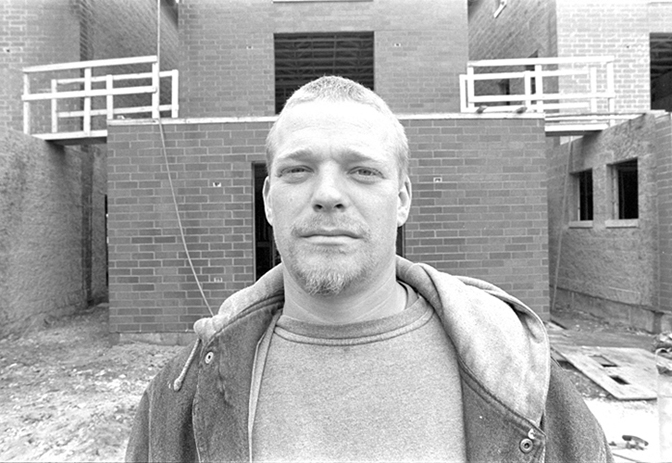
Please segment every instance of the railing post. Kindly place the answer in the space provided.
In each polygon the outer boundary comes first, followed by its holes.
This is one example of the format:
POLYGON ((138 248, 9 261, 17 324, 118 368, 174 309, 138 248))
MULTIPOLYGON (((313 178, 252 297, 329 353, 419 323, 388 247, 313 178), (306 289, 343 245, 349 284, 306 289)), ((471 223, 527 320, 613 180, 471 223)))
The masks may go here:
POLYGON ((460 101, 460 112, 467 112, 467 108, 466 79, 466 75, 460 75, 459 76, 460 101))
POLYGON ((171 118, 177 118, 179 113, 179 78, 179 71, 176 69, 171 72, 171 82, 172 86, 171 97, 171 118))
POLYGON ((524 105, 529 109, 536 112, 536 108, 532 106, 531 93, 532 95, 531 82, 531 72, 527 70, 523 72, 524 88, 524 95, 525 97, 523 101, 524 105))
POLYGON ((91 98, 90 93, 92 89, 92 83, 91 79, 92 75, 92 68, 87 66, 84 70, 84 86, 85 94, 84 103, 83 126, 83 131, 85 135, 90 135, 91 131, 91 98))
MULTIPOLYGON (((24 134, 30 134, 31 130, 31 122, 30 101, 24 101, 23 106, 23 113, 24 119, 23 124, 24 134)), ((25 73, 23 75, 23 94, 26 96, 30 94, 30 85, 29 74, 25 73)))
POLYGON ((154 92, 152 94, 152 118, 156 119, 160 118, 160 107, 159 109, 160 101, 160 86, 159 65, 158 61, 157 62, 152 63, 152 84, 154 88, 154 92))
MULTIPOLYGON (((57 108, 58 100, 55 98, 51 98, 51 133, 58 133, 58 115, 57 108)), ((54 95, 58 90, 58 83, 56 79, 51 79, 51 91, 54 95)))
POLYGON ((466 86, 467 88, 467 100, 466 104, 468 109, 474 109, 475 107, 473 100, 475 96, 475 82, 473 78, 474 76, 474 68, 468 65, 467 68, 466 86))
MULTIPOLYGON (((109 120, 114 118, 113 100, 114 96, 111 93, 108 93, 106 97, 106 109, 107 113, 106 118, 109 120)), ((113 76, 109 74, 106 77, 106 90, 109 92, 113 89, 113 76)))
MULTIPOLYGON (((534 77, 535 81, 535 94, 539 97, 543 96, 544 92, 543 87, 543 66, 540 64, 536 64, 534 72, 535 73, 534 77)), ((536 100, 536 106, 539 112, 544 112, 544 100, 540 98, 536 100)))

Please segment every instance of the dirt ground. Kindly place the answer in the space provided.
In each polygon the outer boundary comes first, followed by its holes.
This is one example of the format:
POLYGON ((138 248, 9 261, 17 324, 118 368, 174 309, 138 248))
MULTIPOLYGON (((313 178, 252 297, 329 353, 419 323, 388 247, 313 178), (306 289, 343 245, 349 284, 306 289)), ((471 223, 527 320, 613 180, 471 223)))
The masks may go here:
MULTIPOLYGON (((135 344, 110 345, 107 332, 108 311, 104 304, 88 311, 35 328, 20 337, 0 339, 0 461, 122 461, 128 436, 137 404, 143 391, 152 377, 181 347, 139 343, 135 344)), ((569 369, 570 376, 585 399, 609 400, 608 393, 577 371, 569 369)))
POLYGON ((20 338, 7 338, 0 340, 0 461, 123 461, 125 447, 138 401, 147 384, 164 363, 178 351, 179 347, 142 344, 110 345, 107 333, 107 310, 103 305, 86 312, 56 321, 49 325, 34 329, 20 338))

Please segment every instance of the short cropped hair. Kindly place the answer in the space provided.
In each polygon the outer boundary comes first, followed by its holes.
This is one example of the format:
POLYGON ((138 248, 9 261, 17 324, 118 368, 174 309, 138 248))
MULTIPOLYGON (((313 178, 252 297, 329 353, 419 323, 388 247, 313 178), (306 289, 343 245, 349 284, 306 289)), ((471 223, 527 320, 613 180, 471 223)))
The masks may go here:
POLYGON ((374 108, 388 120, 391 132, 391 148, 397 160, 397 164, 400 182, 408 175, 409 157, 408 143, 404 128, 383 100, 371 90, 349 79, 337 76, 324 76, 306 84, 295 91, 287 101, 277 120, 270 130, 266 140, 266 151, 267 171, 271 172, 271 167, 276 148, 276 131, 285 111, 300 104, 321 100, 335 102, 353 102, 363 104, 374 108))

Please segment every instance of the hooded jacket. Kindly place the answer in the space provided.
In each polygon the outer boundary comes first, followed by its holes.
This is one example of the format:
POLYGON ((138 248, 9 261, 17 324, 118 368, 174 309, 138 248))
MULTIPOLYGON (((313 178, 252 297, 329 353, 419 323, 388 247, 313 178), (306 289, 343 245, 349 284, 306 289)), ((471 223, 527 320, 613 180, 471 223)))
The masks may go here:
MULTIPOLYGON (((551 360, 549 342, 543 323, 532 310, 494 285, 476 279, 449 275, 424 264, 414 264, 402 258, 397 259, 397 279, 413 287, 434 309, 455 346, 461 382, 467 460, 471 462, 592 462, 613 461, 601 427, 558 365, 551 360)), ((265 356, 273 329, 284 304, 282 269, 280 264, 253 285, 232 295, 221 306, 217 315, 195 322, 198 341, 167 364, 152 381, 141 399, 127 448, 126 461, 251 461, 252 427, 258 390, 254 385, 262 375, 254 369, 265 356)))

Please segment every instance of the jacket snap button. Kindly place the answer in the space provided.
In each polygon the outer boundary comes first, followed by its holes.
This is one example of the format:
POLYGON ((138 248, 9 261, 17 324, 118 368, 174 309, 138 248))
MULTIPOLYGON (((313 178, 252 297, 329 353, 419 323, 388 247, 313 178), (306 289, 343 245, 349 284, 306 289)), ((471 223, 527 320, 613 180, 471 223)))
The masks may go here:
POLYGON ((210 364, 214 356, 214 353, 212 352, 207 352, 204 359, 205 363, 206 364, 210 364))
POLYGON ((525 438, 520 441, 519 447, 520 449, 523 453, 529 453, 533 448, 533 442, 531 439, 525 438))

